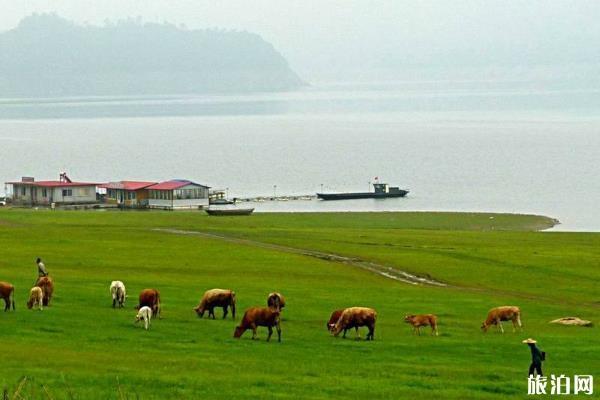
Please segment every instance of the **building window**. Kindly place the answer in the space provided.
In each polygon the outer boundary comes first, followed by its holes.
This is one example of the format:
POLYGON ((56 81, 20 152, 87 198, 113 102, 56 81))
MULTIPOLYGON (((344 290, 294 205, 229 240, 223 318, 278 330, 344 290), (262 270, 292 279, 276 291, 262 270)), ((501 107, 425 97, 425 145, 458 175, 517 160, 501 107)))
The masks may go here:
POLYGON ((62 196, 64 197, 68 197, 72 196, 72 189, 63 189, 62 192, 62 196))
POLYGON ((42 190, 42 197, 45 198, 47 197, 47 190, 48 189, 44 188, 42 190))
POLYGON ((22 186, 21 189, 21 195, 24 196, 26 195, 26 190, 25 186, 22 186))

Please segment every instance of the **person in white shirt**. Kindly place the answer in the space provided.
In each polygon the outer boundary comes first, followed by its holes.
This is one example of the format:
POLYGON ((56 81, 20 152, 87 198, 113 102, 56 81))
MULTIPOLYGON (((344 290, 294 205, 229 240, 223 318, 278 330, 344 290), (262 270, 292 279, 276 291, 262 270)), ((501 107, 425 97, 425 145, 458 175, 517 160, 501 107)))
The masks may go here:
POLYGON ((44 264, 40 258, 37 258, 36 262, 38 269, 38 277, 44 277, 48 276, 48 273, 44 264))

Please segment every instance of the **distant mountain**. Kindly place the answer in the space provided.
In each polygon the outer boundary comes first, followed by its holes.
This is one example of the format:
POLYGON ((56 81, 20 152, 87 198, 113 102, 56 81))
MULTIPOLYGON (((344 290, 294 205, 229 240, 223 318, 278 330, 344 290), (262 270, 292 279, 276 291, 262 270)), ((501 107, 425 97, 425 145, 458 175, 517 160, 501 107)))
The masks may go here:
POLYGON ((293 89, 305 85, 276 49, 258 35, 246 32, 219 30, 190 30, 169 24, 142 23, 131 19, 103 26, 78 25, 52 14, 35 14, 22 20, 16 28, 0 33, 0 97, 40 97, 106 95, 156 95, 228 92, 280 91, 293 89))

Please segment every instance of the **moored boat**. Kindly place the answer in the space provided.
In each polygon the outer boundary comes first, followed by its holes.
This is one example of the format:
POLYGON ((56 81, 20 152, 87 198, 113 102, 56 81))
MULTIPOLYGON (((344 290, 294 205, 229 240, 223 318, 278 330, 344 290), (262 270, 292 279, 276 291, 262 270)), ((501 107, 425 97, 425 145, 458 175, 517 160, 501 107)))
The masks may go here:
POLYGON ((209 194, 209 204, 212 205, 227 205, 234 204, 235 202, 227 199, 226 196, 226 191, 217 190, 213 191, 209 194))
POLYGON ((410 191, 396 187, 391 187, 385 183, 374 183, 374 192, 360 192, 338 193, 317 193, 317 197, 323 200, 337 200, 360 199, 373 198, 377 199, 382 198, 390 198, 405 197, 410 191))

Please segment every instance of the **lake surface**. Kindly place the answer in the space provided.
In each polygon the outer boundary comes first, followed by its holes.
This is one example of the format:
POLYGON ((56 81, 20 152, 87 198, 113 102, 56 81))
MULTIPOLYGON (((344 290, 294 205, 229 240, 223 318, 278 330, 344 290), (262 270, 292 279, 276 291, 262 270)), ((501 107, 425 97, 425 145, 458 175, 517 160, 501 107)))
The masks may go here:
POLYGON ((411 189, 407 198, 398 199, 325 202, 316 200, 252 203, 260 211, 380 211, 437 210, 484 211, 544 214, 561 220, 561 230, 600 231, 600 90, 590 87, 563 88, 559 83, 519 82, 430 81, 357 84, 335 84, 316 86, 292 93, 227 96, 170 96, 147 98, 0 99, 0 178, 3 182, 33 175, 38 179, 57 179, 59 171, 66 170, 72 179, 88 181, 189 179, 220 189, 228 188, 230 197, 312 194, 318 191, 365 191, 376 176, 392 185, 411 189))

